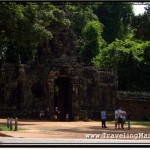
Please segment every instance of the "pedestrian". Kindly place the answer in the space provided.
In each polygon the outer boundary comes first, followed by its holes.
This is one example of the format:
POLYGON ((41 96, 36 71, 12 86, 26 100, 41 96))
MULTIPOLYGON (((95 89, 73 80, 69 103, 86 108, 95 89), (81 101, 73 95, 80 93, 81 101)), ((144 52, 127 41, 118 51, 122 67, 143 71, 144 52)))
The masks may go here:
POLYGON ((66 117, 66 121, 69 121, 69 114, 67 112, 66 117))
POLYGON ((122 113, 121 118, 122 116, 121 128, 124 129, 124 125, 126 121, 126 118, 127 114, 124 108, 122 111, 122 113))
POLYGON ((42 108, 39 115, 41 120, 43 117, 44 119, 44 110, 42 108))
POLYGON ((130 125, 131 121, 131 111, 129 110, 127 114, 128 127, 128 130, 131 129, 131 123, 130 125))
POLYGON ((118 117, 119 119, 118 107, 115 111, 115 129, 117 129, 117 125, 119 129, 120 127, 119 126, 119 122, 118 117))
POLYGON ((50 119, 50 111, 48 106, 46 110, 46 115, 47 119, 50 119))
POLYGON ((103 109, 101 112, 101 118, 102 124, 102 128, 107 128, 106 125, 106 111, 103 109))
POLYGON ((118 129, 120 129, 120 125, 122 125, 123 119, 123 113, 122 108, 119 108, 118 111, 118 129))
POLYGON ((55 121, 58 120, 58 107, 55 107, 54 114, 53 118, 54 118, 55 121))

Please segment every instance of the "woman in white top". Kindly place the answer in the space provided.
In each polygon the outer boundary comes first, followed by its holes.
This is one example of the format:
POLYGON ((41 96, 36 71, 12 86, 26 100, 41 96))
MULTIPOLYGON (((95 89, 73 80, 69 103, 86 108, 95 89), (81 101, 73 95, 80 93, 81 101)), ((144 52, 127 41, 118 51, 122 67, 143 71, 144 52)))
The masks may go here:
POLYGON ((127 116, 126 111, 122 111, 122 119, 121 128, 124 129, 124 125, 126 120, 126 114, 127 116))

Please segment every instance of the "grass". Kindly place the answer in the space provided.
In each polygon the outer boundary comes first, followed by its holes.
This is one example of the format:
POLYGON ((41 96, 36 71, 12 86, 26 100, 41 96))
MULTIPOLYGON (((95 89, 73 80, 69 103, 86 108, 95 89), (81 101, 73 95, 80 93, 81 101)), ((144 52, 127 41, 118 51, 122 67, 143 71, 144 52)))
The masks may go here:
POLYGON ((6 128, 8 127, 4 125, 0 125, 0 130, 3 131, 12 131, 8 128, 6 128))
MULTIPOLYGON (((150 121, 131 121, 131 125, 138 125, 149 126, 150 128, 150 121)), ((115 124, 115 121, 108 121, 109 123, 114 124, 115 124)), ((126 123, 127 125, 127 120, 126 123)))
MULTIPOLYGON (((0 131, 15 131, 15 130, 14 126, 12 130, 10 130, 10 129, 9 127, 8 129, 6 125, 0 125, 0 131)), ((26 130, 22 128, 18 128, 17 132, 19 130, 26 130)))
POLYGON ((150 126, 150 121, 131 121, 131 125, 139 125, 150 126))

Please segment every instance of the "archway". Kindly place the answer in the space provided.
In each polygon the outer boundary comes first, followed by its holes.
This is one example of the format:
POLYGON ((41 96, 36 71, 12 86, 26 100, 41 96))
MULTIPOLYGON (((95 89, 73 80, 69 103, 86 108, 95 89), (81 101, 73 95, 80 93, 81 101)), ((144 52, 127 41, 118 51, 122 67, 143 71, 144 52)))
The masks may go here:
POLYGON ((69 77, 60 77, 56 79, 55 78, 54 93, 54 110, 57 106, 60 113, 60 115, 59 113, 58 119, 64 121, 62 120, 66 120, 66 114, 69 114, 69 120, 72 120, 72 88, 71 81, 69 77))

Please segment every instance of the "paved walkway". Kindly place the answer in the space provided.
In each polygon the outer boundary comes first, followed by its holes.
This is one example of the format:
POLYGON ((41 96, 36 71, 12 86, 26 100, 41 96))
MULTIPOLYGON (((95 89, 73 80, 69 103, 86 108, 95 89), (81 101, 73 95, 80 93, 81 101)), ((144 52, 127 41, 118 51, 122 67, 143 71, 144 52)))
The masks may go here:
MULTIPOLYGON (((147 143, 150 141, 150 127, 137 125, 132 127, 131 131, 126 129, 126 125, 124 130, 120 129, 114 129, 114 124, 107 124, 107 128, 101 128, 101 122, 92 121, 86 122, 81 121, 75 122, 57 122, 28 120, 19 120, 19 130, 17 131, 0 131, 0 132, 9 136, 11 136, 10 140, 6 140, 6 138, 2 137, 1 136, 0 141, 1 143, 10 142, 14 142, 14 140, 22 142, 33 143, 31 142, 38 143, 40 142, 45 143, 59 143, 61 138, 61 142, 66 143, 70 142, 81 143, 86 143, 90 142, 94 143, 96 142, 100 143, 107 142, 127 142, 125 143, 131 142, 131 143, 136 141, 137 143, 144 142, 142 143, 147 143), (144 136, 146 135, 149 136, 149 137, 144 136), (128 136, 133 135, 130 137, 128 136)), ((0 119, 1 124, 6 124, 6 119, 0 119)))
POLYGON ((108 145, 106 146, 113 145, 124 145, 122 146, 129 145, 150 145, 150 141, 148 140, 130 140, 118 140, 96 139, 49 139, 33 138, 11 138, 5 137, 7 138, 1 137, 0 140, 0 145, 32 145, 53 145, 57 146, 62 145, 67 145, 71 146, 76 145, 80 146, 85 145, 92 145, 90 146, 99 145, 108 145))

